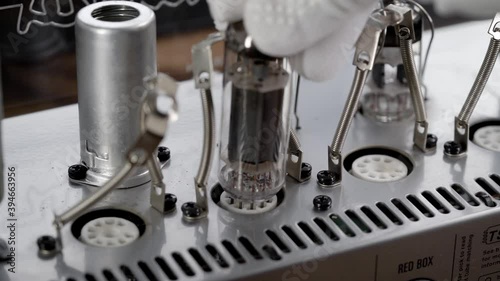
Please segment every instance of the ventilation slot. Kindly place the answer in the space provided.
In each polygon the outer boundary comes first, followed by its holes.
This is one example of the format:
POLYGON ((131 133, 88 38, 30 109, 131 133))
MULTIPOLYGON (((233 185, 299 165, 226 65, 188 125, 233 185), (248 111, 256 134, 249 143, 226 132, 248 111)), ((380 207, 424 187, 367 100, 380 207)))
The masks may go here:
POLYGON ((345 213, 349 218, 353 222, 357 225, 360 230, 366 233, 371 233, 372 231, 370 227, 353 211, 351 210, 347 210, 345 213))
POLYGON ((109 270, 103 270, 103 274, 107 281, 118 281, 111 271, 109 270))
POLYGON ((68 278, 67 281, 76 281, 76 280, 72 278, 68 278))
POLYGON ((195 261, 196 261, 203 271, 207 272, 211 272, 213 270, 203 258, 199 251, 193 248, 190 248, 188 251, 195 261))
POLYGON ((295 244, 295 245, 301 249, 306 249, 307 247, 307 246, 297 235, 290 227, 285 225, 285 226, 282 227, 282 229, 285 233, 295 244))
POLYGON ((219 252, 213 245, 207 245, 206 248, 207 250, 214 259, 219 265, 220 267, 224 268, 228 268, 229 266, 229 265, 222 255, 219 252))
POLYGON ((441 213, 446 214, 450 213, 449 212, 449 210, 437 199, 436 199, 432 193, 428 191, 424 191, 423 193, 422 191, 422 196, 437 210, 441 213))
POLYGON ((392 199, 391 201, 401 212, 406 217, 410 220, 413 221, 417 221, 419 220, 417 216, 410 211, 406 205, 404 205, 404 203, 398 199, 392 199))
POLYGON ((254 259, 259 260, 263 259, 262 255, 258 252, 254 245, 250 242, 250 240, 245 237, 241 237, 240 236, 239 241, 245 248, 251 256, 253 256, 254 259))
POLYGON ((353 230, 337 215, 335 214, 331 214, 333 215, 330 215, 331 220, 336 224, 343 233, 349 237, 355 237, 355 234, 353 230))
POLYGON ((363 206, 362 208, 361 206, 361 210, 378 228, 382 229, 386 229, 387 227, 387 226, 368 206, 363 206))
POLYGON ((163 258, 159 257, 158 256, 155 260, 159 266, 163 271, 167 277, 171 280, 177 280, 178 278, 171 268, 163 258))
POLYGON ((229 240, 225 240, 221 242, 223 243, 222 244, 231 255, 236 262, 240 264, 242 264, 246 263, 245 259, 243 257, 240 253, 229 240))
POLYGON ((479 202, 476 200, 474 198, 467 190, 460 185, 458 184, 454 184, 451 186, 453 190, 465 200, 469 205, 474 206, 479 206, 479 202))
POLYGON ((377 202, 379 203, 376 203, 377 208, 392 222, 397 225, 402 225, 403 223, 401 219, 393 212, 390 209, 387 205, 381 202, 377 202))
POLYGON ((149 281, 158 281, 158 279, 154 274, 146 263, 142 261, 138 262, 138 264, 139 267, 146 276, 147 277, 149 281))
POLYGON ((277 261, 281 260, 281 257, 273 247, 268 245, 264 245, 262 249, 268 255, 271 260, 277 261))
POLYGON ((283 253, 290 253, 291 251, 289 247, 278 237, 276 233, 270 230, 266 230, 266 234, 274 243, 283 253))
POLYGON ((298 225, 303 232, 307 235, 312 242, 318 245, 323 245, 324 242, 318 236, 308 224, 304 222, 299 222, 298 225))
POLYGON ((97 281, 97 280, 93 275, 87 274, 85 276, 86 281, 97 281))
POLYGON ((172 256, 175 261, 179 266, 184 273, 188 276, 194 276, 195 274, 191 267, 189 265, 181 255, 180 253, 174 252, 176 253, 172 253, 172 256))
POLYGON ((485 205, 489 207, 495 207, 496 205, 496 204, 493 200, 487 193, 483 192, 478 192, 475 194, 478 199, 485 205))
POLYGON ((436 189, 439 194, 448 202, 449 202, 451 206, 458 210, 463 210, 464 208, 464 207, 448 190, 442 187, 440 187, 436 189))
POLYGON ((133 273, 130 268, 124 265, 123 265, 119 267, 121 268, 120 269, 127 281, 136 281, 138 280, 133 273))
POLYGON ((319 228, 332 240, 334 241, 338 241, 339 239, 338 235, 329 227, 323 219, 319 218, 314 218, 314 221, 319 228))
POLYGON ((489 194, 494 198, 498 200, 500 199, 500 193, 491 185, 483 178, 477 178, 475 181, 489 194))
POLYGON ((500 185, 500 176, 496 174, 491 174, 490 177, 499 187, 500 185))
POLYGON ((434 214, 419 200, 416 196, 412 195, 408 195, 407 198, 423 215, 430 218, 434 217, 434 214))

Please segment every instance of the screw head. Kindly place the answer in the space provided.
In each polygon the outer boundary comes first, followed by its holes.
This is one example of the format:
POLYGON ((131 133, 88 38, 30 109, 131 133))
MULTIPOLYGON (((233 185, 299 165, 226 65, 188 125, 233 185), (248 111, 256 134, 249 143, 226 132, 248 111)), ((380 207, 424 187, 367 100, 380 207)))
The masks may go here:
POLYGON ((462 149, 460 144, 454 141, 449 141, 444 144, 444 152, 445 154, 455 156, 453 155, 458 155, 461 153, 462 149))
POLYGON ((176 207, 177 198, 174 194, 168 193, 166 195, 165 193, 164 208, 164 212, 167 213, 173 211, 176 207))
POLYGON ((68 168, 68 175, 70 179, 77 180, 82 180, 86 178, 86 174, 88 170, 89 169, 85 166, 81 164, 75 164, 77 165, 73 165, 68 168))
POLYGON ((336 180, 336 175, 332 172, 328 170, 323 170, 319 172, 318 171, 317 177, 318 183, 321 185, 326 186, 330 186, 334 184, 336 180))
POLYGON ((313 204, 315 209, 319 211, 325 211, 331 208, 332 204, 332 198, 326 195, 317 195, 313 200, 313 204))
POLYGON ((194 218, 199 217, 202 213, 202 211, 200 207, 194 202, 186 202, 181 206, 181 210, 184 216, 188 218, 194 218))
POLYGON ((37 239, 37 244, 40 252, 41 251, 48 252, 52 252, 56 250, 57 244, 56 240, 55 238, 51 236, 45 235, 46 236, 42 236, 37 239))
POLYGON ((438 139, 436 135, 432 134, 428 134, 427 136, 426 147, 428 149, 436 148, 438 139))
POLYGON ((301 178, 304 179, 310 178, 312 173, 312 167, 309 163, 303 162, 301 168, 301 178))
POLYGON ((168 161, 169 160, 171 156, 170 149, 166 147, 162 146, 160 146, 159 148, 158 146, 158 151, 157 155, 158 159, 162 162, 168 161))

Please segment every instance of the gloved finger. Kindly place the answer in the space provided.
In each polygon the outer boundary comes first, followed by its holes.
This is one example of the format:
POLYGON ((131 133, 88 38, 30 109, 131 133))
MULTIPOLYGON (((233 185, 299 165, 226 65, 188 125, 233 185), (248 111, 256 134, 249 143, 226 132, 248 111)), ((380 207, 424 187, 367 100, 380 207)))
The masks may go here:
POLYGON ((244 6, 248 0, 207 0, 208 5, 215 24, 218 30, 226 30, 228 22, 234 22, 242 19, 243 15, 244 6))
POLYGON ((353 56, 354 46, 366 23, 368 16, 372 11, 372 8, 365 8, 365 11, 360 11, 357 15, 346 21, 337 23, 341 26, 344 26, 344 28, 336 30, 318 43, 298 54, 289 58, 293 69, 307 79, 315 81, 322 81, 332 79, 339 70, 346 65, 352 64, 353 56))
POLYGON ((343 24, 351 18, 363 12, 365 17, 364 23, 368 14, 366 14, 367 6, 371 11, 375 6, 376 0, 252 0, 247 2, 243 16, 245 26, 257 47, 263 52, 269 55, 280 56, 288 56, 296 54, 314 45, 331 34, 332 32, 351 28, 343 24))

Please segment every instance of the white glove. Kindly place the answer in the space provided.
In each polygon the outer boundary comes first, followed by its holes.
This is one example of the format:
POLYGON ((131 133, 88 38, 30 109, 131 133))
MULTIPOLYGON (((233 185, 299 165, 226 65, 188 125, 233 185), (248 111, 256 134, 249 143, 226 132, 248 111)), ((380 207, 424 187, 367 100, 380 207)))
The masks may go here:
POLYGON ((224 30, 228 23, 243 19, 245 27, 259 50, 268 55, 289 57, 293 68, 306 78, 317 81, 331 79, 339 68, 345 65, 346 61, 352 61, 351 51, 370 14, 377 6, 380 0, 207 0, 218 30, 224 30))
POLYGON ((444 16, 457 15, 476 18, 493 18, 497 12, 500 12, 500 0, 434 0, 435 9, 437 13, 444 16))

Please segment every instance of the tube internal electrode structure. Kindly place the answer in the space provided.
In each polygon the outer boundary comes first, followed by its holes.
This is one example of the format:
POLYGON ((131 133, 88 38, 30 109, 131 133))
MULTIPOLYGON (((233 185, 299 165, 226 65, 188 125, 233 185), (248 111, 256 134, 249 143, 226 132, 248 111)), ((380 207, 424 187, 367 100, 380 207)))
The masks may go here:
POLYGON ((286 174, 286 166, 289 129, 289 118, 291 99, 290 75, 286 70, 286 60, 267 56, 259 52, 252 43, 251 37, 247 35, 241 23, 236 23, 229 26, 226 35, 226 44, 223 104, 219 174, 219 179, 223 189, 235 199, 246 201, 252 201, 268 199, 273 196, 284 186, 286 174))

